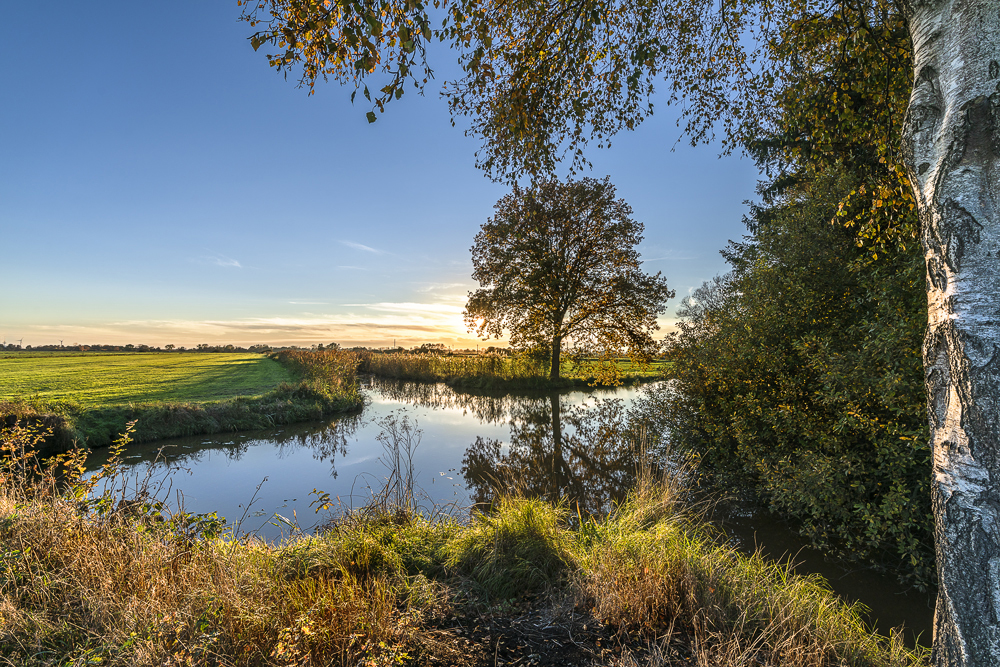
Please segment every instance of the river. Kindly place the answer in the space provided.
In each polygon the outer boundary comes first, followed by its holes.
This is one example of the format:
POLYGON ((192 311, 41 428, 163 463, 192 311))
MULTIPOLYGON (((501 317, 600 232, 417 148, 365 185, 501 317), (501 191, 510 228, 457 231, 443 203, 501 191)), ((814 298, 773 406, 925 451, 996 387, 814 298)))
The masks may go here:
MULTIPOLYGON (((624 432, 621 426, 643 389, 628 387, 551 394, 495 395, 457 392, 444 385, 408 383, 368 379, 363 386, 369 401, 361 414, 320 423, 294 425, 261 432, 182 438, 128 447, 125 464, 133 480, 147 477, 171 506, 195 513, 218 512, 243 534, 253 533, 272 540, 298 529, 308 532, 324 521, 328 513, 315 511, 321 496, 344 508, 364 506, 378 493, 400 489, 398 472, 405 481, 411 471, 414 502, 425 512, 446 512, 467 517, 470 506, 488 504, 497 487, 552 499, 567 498, 582 513, 601 514, 626 494, 641 468, 654 474, 665 459, 664 447, 654 432, 624 432)), ((930 595, 904 590, 892 577, 828 562, 821 553, 809 549, 785 523, 760 509, 730 504, 716 515, 731 541, 744 550, 760 548, 774 558, 791 558, 799 572, 823 574, 843 598, 860 601, 871 609, 870 619, 882 632, 905 623, 910 644, 918 633, 922 644, 929 644, 932 612, 930 595)), ((87 463, 94 470, 107 458, 101 450, 87 463)))

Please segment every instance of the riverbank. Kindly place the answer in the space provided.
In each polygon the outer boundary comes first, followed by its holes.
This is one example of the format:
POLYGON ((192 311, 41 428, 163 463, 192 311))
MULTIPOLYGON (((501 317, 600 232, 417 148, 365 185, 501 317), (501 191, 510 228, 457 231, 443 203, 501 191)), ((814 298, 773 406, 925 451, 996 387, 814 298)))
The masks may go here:
MULTIPOLYGON (((12 664, 95 663, 110 665, 210 664, 231 665, 496 665, 656 665, 709 664, 725 667, 750 664, 903 666, 927 664, 927 656, 867 630, 855 610, 842 604, 818 578, 800 578, 758 556, 744 556, 717 541, 709 529, 684 512, 682 489, 673 484, 644 484, 604 520, 573 520, 566 508, 514 497, 499 501, 493 514, 468 517, 424 516, 377 498, 362 510, 339 513, 317 536, 297 533, 293 521, 281 518, 292 534, 274 545, 222 526, 210 515, 171 515, 150 496, 95 495, 92 482, 78 481, 63 495, 18 473, 20 457, 8 457, 0 472, 0 538, 6 546, 4 583, 0 587, 0 656, 12 664)), ((113 462, 102 474, 112 490, 118 469, 113 462)), ((8 454, 21 452, 11 433, 6 434, 8 454)))
POLYGON ((355 358, 348 353, 335 352, 285 351, 265 357, 258 355, 213 355, 205 353, 183 355, 163 353, 151 361, 151 355, 102 355, 68 360, 73 368, 83 368, 81 372, 62 381, 49 366, 65 367, 67 358, 44 357, 35 375, 23 369, 7 383, 20 382, 20 386, 49 387, 47 392, 25 390, 26 396, 0 400, 0 425, 12 426, 18 423, 41 426, 52 431, 45 441, 45 454, 65 452, 77 444, 94 449, 109 446, 128 422, 136 422, 133 441, 148 442, 175 437, 252 430, 324 418, 362 409, 364 402, 357 386, 355 358), (197 398, 221 396, 214 400, 142 400, 157 395, 176 395, 197 398), (127 378, 134 387, 129 391, 120 390, 116 375, 127 378), (173 375, 156 379, 162 360, 173 375), (75 392, 82 396, 81 400, 58 400, 75 392), (137 400, 120 401, 123 396, 137 400), (109 369, 111 361, 118 367, 109 369))
POLYGON ((487 391, 552 391, 637 384, 663 379, 664 362, 641 364, 627 359, 604 361, 594 359, 577 363, 570 361, 562 363, 562 377, 554 381, 549 379, 549 369, 546 361, 523 356, 506 356, 494 354, 441 356, 422 354, 368 352, 360 354, 359 372, 390 379, 430 383, 442 382, 454 388, 487 391))

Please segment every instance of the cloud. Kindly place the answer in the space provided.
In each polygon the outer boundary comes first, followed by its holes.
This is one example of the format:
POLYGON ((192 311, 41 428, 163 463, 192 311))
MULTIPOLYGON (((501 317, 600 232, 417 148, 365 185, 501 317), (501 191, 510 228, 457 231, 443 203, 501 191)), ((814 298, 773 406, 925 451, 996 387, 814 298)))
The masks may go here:
POLYGON ((199 257, 192 260, 198 263, 217 266, 225 268, 243 268, 241 264, 238 260, 219 254, 215 254, 215 255, 199 257))
POLYGON ((340 241, 340 243, 348 247, 358 250, 360 250, 378 255, 389 254, 385 251, 368 246, 358 243, 350 241, 340 241))
POLYGON ((428 283, 423 286, 415 289, 419 293, 429 293, 442 290, 449 290, 458 288, 462 288, 464 290, 468 289, 469 285, 468 283, 428 283))
POLYGON ((363 304, 352 304, 356 306, 362 306, 375 311, 397 313, 406 313, 424 316, 428 315, 449 316, 462 313, 464 309, 459 306, 440 303, 431 303, 431 304, 407 302, 396 303, 392 302, 379 302, 381 303, 363 304))
POLYGON ((676 261, 697 259, 697 255, 685 254, 678 251, 670 250, 664 253, 661 253, 657 256, 640 259, 643 263, 668 260, 676 261))
MULTIPOLYGON (((464 303, 377 302, 327 306, 323 312, 284 316, 223 319, 165 319, 70 322, 23 327, 18 337, 24 336, 25 343, 34 345, 56 343, 62 338, 68 344, 145 344, 160 346, 170 343, 191 348, 199 343, 249 345, 258 343, 305 345, 334 342, 347 346, 389 346, 394 338, 398 344, 409 347, 428 342, 439 342, 459 347, 474 347, 478 340, 466 330, 462 316, 464 303)), ((308 303, 304 299, 296 304, 308 303)))

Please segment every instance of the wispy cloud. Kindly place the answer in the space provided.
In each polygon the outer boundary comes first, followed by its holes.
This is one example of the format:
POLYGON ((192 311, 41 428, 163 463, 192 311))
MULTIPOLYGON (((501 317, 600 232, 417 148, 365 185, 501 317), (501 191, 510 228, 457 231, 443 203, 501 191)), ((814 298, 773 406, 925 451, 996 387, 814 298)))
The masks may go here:
POLYGON ((469 284, 465 283, 427 283, 420 287, 416 287, 416 291, 419 293, 430 293, 445 290, 450 290, 459 288, 468 289, 469 284))
POLYGON ((655 256, 642 258, 642 262, 651 262, 669 260, 677 261, 697 259, 696 255, 683 253, 679 251, 670 250, 663 253, 659 253, 655 256))
POLYGON ((454 303, 377 302, 337 305, 335 312, 305 313, 289 316, 223 319, 121 320, 102 323, 71 323, 26 327, 18 336, 24 335, 25 343, 35 344, 52 343, 61 339, 86 344, 97 343, 120 344, 128 343, 158 345, 170 343, 191 347, 199 343, 248 345, 258 343, 281 344, 304 344, 338 342, 344 345, 389 345, 394 338, 399 345, 412 346, 427 342, 439 342, 462 347, 475 346, 477 339, 467 332, 462 317, 462 305, 454 303))
POLYGON ((240 262, 233 258, 218 254, 213 255, 203 256, 194 259, 195 262, 208 265, 212 265, 227 268, 243 268, 240 262))
POLYGON ((434 303, 428 304, 424 303, 402 302, 397 303, 391 302, 382 302, 367 304, 352 304, 357 306, 361 306, 374 311, 394 313, 404 313, 414 316, 429 316, 450 317, 462 313, 463 308, 459 306, 440 303, 434 303))
POLYGON ((378 255, 388 254, 387 252, 379 249, 373 248, 369 246, 362 244, 350 241, 340 241, 340 243, 346 246, 357 250, 361 250, 367 252, 378 255))

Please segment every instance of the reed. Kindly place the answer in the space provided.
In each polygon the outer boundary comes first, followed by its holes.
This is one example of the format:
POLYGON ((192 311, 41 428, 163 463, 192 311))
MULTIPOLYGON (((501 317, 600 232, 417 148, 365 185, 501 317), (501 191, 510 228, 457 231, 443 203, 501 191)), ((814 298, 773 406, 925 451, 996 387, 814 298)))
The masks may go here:
POLYGON ((563 364, 561 380, 553 383, 549 378, 549 368, 547 360, 524 354, 505 356, 492 353, 486 354, 446 356, 423 354, 361 352, 359 356, 358 372, 371 374, 386 378, 424 382, 443 382, 455 387, 474 389, 521 389, 581 386, 621 382, 654 380, 659 378, 662 364, 644 365, 625 360, 590 359, 568 360, 563 364))
POLYGON ((440 382, 462 378, 487 378, 505 381, 520 379, 544 378, 548 373, 543 361, 523 356, 510 357, 493 354, 450 356, 398 353, 381 354, 368 352, 360 354, 359 372, 368 373, 395 379, 431 382, 440 382))

